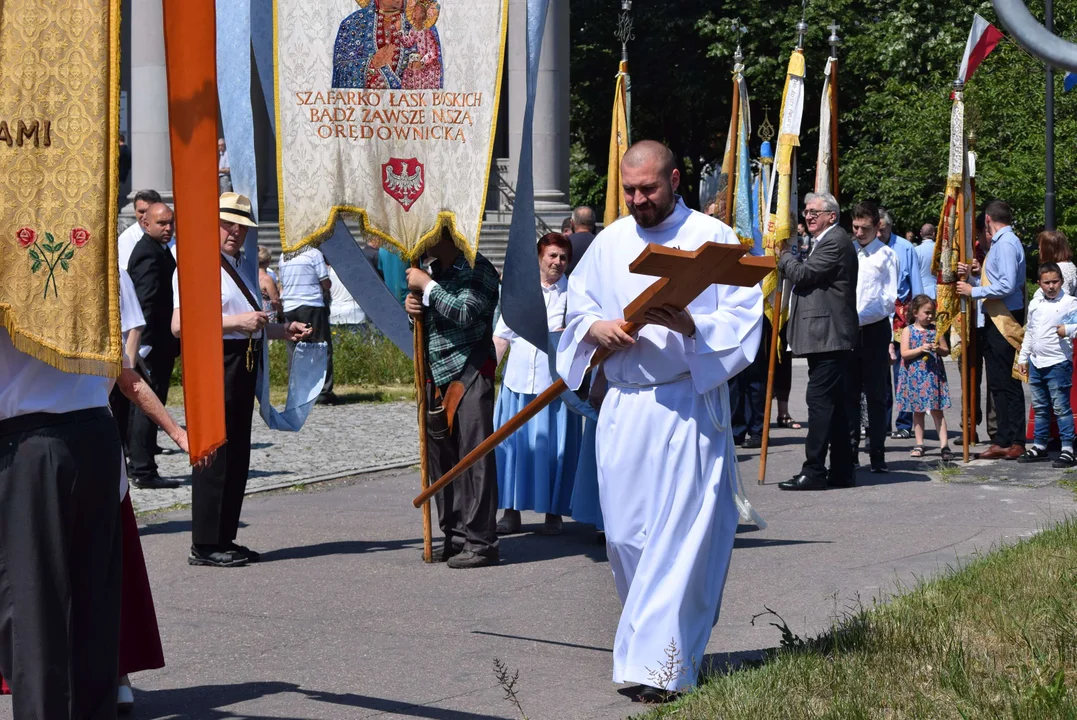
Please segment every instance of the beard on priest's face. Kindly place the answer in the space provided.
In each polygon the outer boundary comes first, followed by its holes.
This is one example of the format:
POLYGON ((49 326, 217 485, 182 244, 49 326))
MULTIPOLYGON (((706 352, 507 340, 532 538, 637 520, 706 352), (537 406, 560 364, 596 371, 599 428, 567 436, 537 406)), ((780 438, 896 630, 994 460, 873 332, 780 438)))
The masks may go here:
POLYGON ((657 226, 672 214, 677 202, 676 191, 679 181, 679 171, 675 169, 666 176, 659 167, 645 165, 639 168, 624 168, 622 172, 626 204, 630 213, 640 227, 649 228, 657 226))

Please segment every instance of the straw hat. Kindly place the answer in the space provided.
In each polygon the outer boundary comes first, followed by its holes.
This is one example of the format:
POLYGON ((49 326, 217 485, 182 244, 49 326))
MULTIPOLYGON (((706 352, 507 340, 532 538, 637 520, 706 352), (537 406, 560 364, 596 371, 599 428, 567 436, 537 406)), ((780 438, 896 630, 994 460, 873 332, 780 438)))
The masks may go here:
POLYGON ((225 221, 232 222, 249 227, 258 227, 253 217, 251 202, 247 197, 233 192, 226 192, 221 194, 219 203, 220 219, 225 221))

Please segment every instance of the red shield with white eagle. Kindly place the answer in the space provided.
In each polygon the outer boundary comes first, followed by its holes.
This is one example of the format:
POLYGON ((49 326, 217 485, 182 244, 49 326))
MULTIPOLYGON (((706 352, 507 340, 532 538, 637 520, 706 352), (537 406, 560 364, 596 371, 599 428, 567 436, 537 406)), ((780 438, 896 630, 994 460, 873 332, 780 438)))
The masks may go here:
POLYGON ((398 158, 392 158, 382 165, 382 172, 383 188, 385 192, 399 202, 406 212, 410 210, 413 205, 423 192, 425 187, 425 172, 424 165, 415 158, 404 159, 398 158))

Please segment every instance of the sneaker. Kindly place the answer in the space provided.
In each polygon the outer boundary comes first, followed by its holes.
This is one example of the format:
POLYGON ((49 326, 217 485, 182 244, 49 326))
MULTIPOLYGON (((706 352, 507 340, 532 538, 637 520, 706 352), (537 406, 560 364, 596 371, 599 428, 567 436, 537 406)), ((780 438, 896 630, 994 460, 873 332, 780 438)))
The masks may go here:
MULTIPOLYGON (((1017 458, 1017 463, 1028 463, 1044 461, 1049 459, 1046 449, 1035 446, 1030 446, 1022 455, 1017 458)), ((1069 467, 1067 465, 1062 467, 1069 467)), ((1070 456, 1072 457, 1072 452, 1070 456)))
POLYGON ((189 565, 194 566, 227 567, 239 567, 246 566, 249 561, 241 554, 224 546, 200 546, 192 545, 188 559, 189 565))
POLYGON ((234 541, 228 544, 228 550, 239 554, 247 559, 248 563, 256 563, 260 561, 260 554, 244 546, 236 544, 234 541))
POLYGON ((762 436, 748 435, 740 446, 745 449, 759 449, 762 445, 762 436))
POLYGON ((498 556, 482 556, 470 551, 465 550, 447 561, 448 567, 454 569, 467 569, 491 566, 496 566, 499 562, 498 556))
POLYGON ((1056 460, 1052 464, 1052 468, 1070 468, 1077 465, 1077 459, 1072 449, 1064 449, 1056 460))

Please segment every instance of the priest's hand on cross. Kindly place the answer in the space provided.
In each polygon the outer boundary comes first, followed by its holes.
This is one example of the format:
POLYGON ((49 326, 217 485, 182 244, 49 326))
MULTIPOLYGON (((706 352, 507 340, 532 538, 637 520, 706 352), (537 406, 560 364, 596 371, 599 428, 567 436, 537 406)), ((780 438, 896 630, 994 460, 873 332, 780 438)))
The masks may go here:
POLYGON ((659 325, 679 333, 687 337, 691 337, 695 335, 696 326, 691 314, 685 309, 667 304, 662 306, 649 309, 645 314, 645 321, 649 324, 659 325))
POLYGON ((597 321, 592 324, 588 332, 588 340, 610 351, 622 350, 634 344, 635 340, 621 328, 624 324, 624 319, 617 319, 606 321, 597 321))

